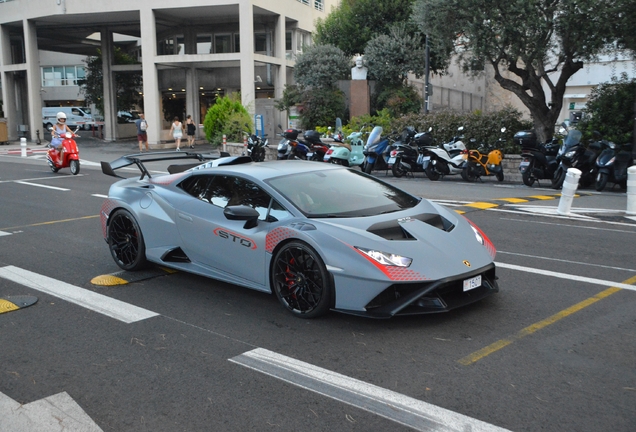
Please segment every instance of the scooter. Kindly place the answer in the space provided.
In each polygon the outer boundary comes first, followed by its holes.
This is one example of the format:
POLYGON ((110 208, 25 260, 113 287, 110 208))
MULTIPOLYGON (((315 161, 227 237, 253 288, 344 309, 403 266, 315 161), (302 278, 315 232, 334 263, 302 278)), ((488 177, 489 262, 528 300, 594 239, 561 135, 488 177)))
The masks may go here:
POLYGON ((365 158, 363 165, 363 171, 369 175, 374 170, 389 170, 388 161, 391 148, 389 137, 381 137, 383 129, 381 126, 375 126, 369 136, 363 151, 365 158))
POLYGON ((359 132, 353 132, 347 137, 346 141, 334 138, 334 142, 329 150, 325 154, 324 161, 349 167, 362 166, 365 157, 363 152, 364 142, 362 138, 365 125, 363 125, 359 132))
POLYGON ((597 191, 602 191, 605 187, 608 181, 619 185, 621 189, 627 189, 627 169, 634 163, 632 155, 632 143, 620 145, 604 140, 600 141, 602 151, 596 159, 596 165, 598 169, 595 186, 597 191))
POLYGON ((513 138, 514 143, 521 147, 521 161, 519 165, 519 170, 522 176, 522 180, 525 185, 530 187, 537 181, 544 179, 552 179, 559 164, 557 160, 557 155, 560 145, 559 143, 560 139, 556 136, 551 140, 545 143, 538 143, 535 131, 521 131, 516 133, 513 138))
MULTIPOLYGON (((497 180, 501 182, 504 178, 503 168, 501 163, 503 159, 503 153, 498 149, 491 146, 486 146, 482 145, 479 149, 473 150, 464 150, 462 153, 467 161, 461 173, 462 178, 467 181, 473 182, 477 179, 481 179, 482 176, 496 176, 497 180)), ((505 127, 501 129, 502 134, 506 131, 505 127)), ((498 143, 503 141, 503 138, 499 138, 498 143)))
POLYGON ((463 142, 464 135, 462 134, 464 127, 462 126, 458 128, 460 134, 456 136, 450 141, 439 146, 428 146, 423 149, 423 168, 428 178, 433 181, 439 180, 441 176, 450 175, 462 174, 466 161, 462 153, 467 148, 463 142))
POLYGON ((282 138, 278 145, 277 150, 277 159, 280 160, 289 159, 292 154, 292 147, 291 142, 296 140, 300 131, 295 129, 289 129, 283 130, 281 124, 277 125, 282 132, 278 134, 282 138))
POLYGON ((255 162, 261 162, 265 160, 266 147, 268 149, 268 140, 265 134, 264 139, 254 134, 244 133, 248 136, 247 141, 247 151, 242 154, 248 156, 255 162))
POLYGON ((581 141, 582 135, 581 131, 577 130, 570 130, 564 140, 557 154, 557 160, 560 162, 553 176, 551 187, 558 190, 562 187, 568 168, 576 168, 580 170, 581 174, 579 181, 580 186, 587 187, 591 185, 595 180, 597 176, 597 172, 596 159, 601 149, 601 145, 598 141, 591 143, 587 150, 581 141))
MULTIPOLYGON (((80 171, 80 167, 79 152, 77 144, 73 138, 79 136, 75 134, 79 128, 79 127, 72 133, 67 131, 64 135, 58 138, 64 138, 61 145, 63 148, 63 159, 60 161, 60 154, 57 149, 56 149, 49 144, 49 149, 47 153, 47 161, 52 172, 57 173, 60 169, 69 167, 72 175, 77 175, 80 171)), ((56 135, 52 127, 50 130, 52 135, 56 135)))
POLYGON ((309 160, 322 162, 326 153, 328 152, 329 148, 325 143, 321 141, 320 137, 320 133, 313 130, 309 130, 305 132, 304 131, 303 136, 304 140, 297 140, 301 143, 308 147, 308 151, 306 154, 306 158, 309 160))
POLYGON ((416 133, 408 145, 396 142, 393 146, 393 149, 390 154, 389 164, 391 167, 393 176, 399 178, 409 173, 424 172, 425 148, 432 146, 434 141, 431 133, 432 127, 428 131, 416 133))

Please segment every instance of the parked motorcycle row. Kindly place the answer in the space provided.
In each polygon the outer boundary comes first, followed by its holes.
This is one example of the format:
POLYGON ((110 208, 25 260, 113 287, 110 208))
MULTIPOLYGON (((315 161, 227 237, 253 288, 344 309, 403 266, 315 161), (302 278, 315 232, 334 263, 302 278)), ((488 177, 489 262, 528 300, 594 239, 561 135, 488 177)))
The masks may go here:
POLYGON ((634 164, 631 144, 618 145, 614 143, 603 139, 599 132, 594 132, 594 139, 587 147, 583 144, 581 131, 574 129, 568 131, 561 144, 558 136, 546 143, 539 143, 533 131, 522 131, 515 134, 514 141, 521 146, 521 162, 519 167, 524 185, 530 186, 541 180, 549 180, 552 188, 557 189, 562 188, 568 168, 575 168, 581 171, 579 183, 580 187, 590 187, 594 186, 597 191, 602 191, 609 181, 616 184, 622 189, 627 189, 627 169, 634 164))
MULTIPOLYGON (((430 128, 423 132, 418 132, 412 127, 406 127, 401 134, 383 134, 383 127, 364 126, 344 139, 338 130, 333 136, 333 141, 328 144, 322 141, 318 132, 311 130, 304 132, 300 138, 301 131, 294 129, 283 130, 279 124, 281 138, 277 150, 277 159, 303 159, 335 163, 350 167, 359 167, 366 173, 370 174, 374 171, 389 171, 398 178, 415 173, 424 173, 431 181, 437 181, 446 176, 459 175, 466 181, 473 182, 492 175, 499 181, 504 181, 502 145, 506 128, 501 129, 502 138, 493 143, 476 143, 474 139, 470 140, 470 149, 465 145, 464 127, 458 128, 456 135, 449 141, 436 145, 430 128), (363 138, 368 133, 366 143, 363 138)), ((564 137, 556 136, 547 143, 539 143, 534 131, 520 131, 515 134, 513 140, 521 150, 521 160, 519 168, 525 186, 541 185, 542 180, 549 181, 552 188, 558 189, 562 187, 568 168, 578 168, 581 172, 580 187, 594 187, 601 192, 609 182, 626 189, 627 168, 633 164, 631 144, 619 145, 605 140, 599 135, 586 147, 582 142, 582 135, 579 130, 562 130, 564 137)), ((248 152, 251 141, 261 140, 254 148, 262 148, 262 162, 267 141, 254 136, 248 140, 248 152)))

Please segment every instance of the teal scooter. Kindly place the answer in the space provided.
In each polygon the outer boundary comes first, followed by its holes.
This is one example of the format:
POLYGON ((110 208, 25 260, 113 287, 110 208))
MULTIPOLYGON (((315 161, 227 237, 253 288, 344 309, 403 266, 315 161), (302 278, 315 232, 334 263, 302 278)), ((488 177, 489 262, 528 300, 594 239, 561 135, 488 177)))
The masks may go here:
POLYGON ((343 142, 334 141, 331 145, 331 147, 325 155, 324 161, 350 167, 360 166, 363 164, 365 157, 363 153, 364 143, 362 138, 365 125, 363 125, 360 131, 351 133, 343 142))

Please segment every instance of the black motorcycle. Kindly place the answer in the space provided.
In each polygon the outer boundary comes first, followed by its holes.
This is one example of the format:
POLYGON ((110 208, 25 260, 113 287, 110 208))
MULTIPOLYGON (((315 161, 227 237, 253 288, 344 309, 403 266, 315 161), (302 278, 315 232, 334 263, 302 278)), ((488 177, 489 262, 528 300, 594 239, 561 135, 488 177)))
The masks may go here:
POLYGON ((555 172, 559 166, 557 159, 557 155, 560 147, 558 136, 545 143, 538 142, 534 131, 520 131, 515 134, 513 138, 514 143, 521 147, 521 161, 519 167, 523 183, 527 186, 532 186, 535 181, 546 179, 553 179, 555 172))
POLYGON ((375 170, 383 170, 388 171, 390 168, 389 163, 391 151, 394 149, 394 143, 400 140, 394 136, 386 137, 381 137, 382 127, 376 126, 369 136, 363 151, 365 157, 362 168, 365 173, 370 174, 375 170))
POLYGON ((325 154, 329 149, 328 145, 321 141, 319 132, 312 130, 308 130, 303 133, 303 140, 297 140, 301 143, 306 145, 309 149, 307 155, 306 154, 308 160, 317 161, 323 162, 325 154))
POLYGON ((251 157, 252 161, 257 162, 261 162, 265 160, 266 148, 268 148, 268 140, 265 134, 262 138, 255 134, 248 134, 247 142, 247 146, 246 153, 248 154, 243 154, 251 157))
POLYGON ((598 170, 596 178, 596 191, 603 191, 608 181, 619 185, 624 190, 627 186, 628 168, 633 165, 632 148, 632 144, 626 144, 620 145, 604 140, 600 140, 601 152, 596 160, 596 165, 598 170))
POLYGON ((557 154, 557 158, 559 165, 554 173, 551 186, 555 189, 559 189, 562 187, 568 168, 576 168, 581 171, 581 176, 579 181, 580 187, 588 187, 595 182, 597 171, 596 158, 600 150, 600 144, 597 142, 591 143, 588 149, 581 142, 582 134, 579 130, 570 130, 564 140, 557 154))
POLYGON ((423 147, 433 145, 433 138, 430 130, 425 132, 415 133, 415 129, 411 128, 406 128, 410 130, 404 132, 401 137, 400 141, 393 143, 388 162, 394 177, 399 178, 409 173, 424 172, 423 159, 424 156, 422 150, 423 147))

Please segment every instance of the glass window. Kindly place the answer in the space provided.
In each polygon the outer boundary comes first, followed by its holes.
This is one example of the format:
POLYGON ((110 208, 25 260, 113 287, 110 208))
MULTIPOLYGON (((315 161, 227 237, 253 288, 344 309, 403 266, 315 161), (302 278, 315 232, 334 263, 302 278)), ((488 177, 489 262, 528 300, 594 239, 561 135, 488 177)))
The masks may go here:
POLYGON ((215 35, 215 53, 228 53, 232 52, 231 45, 232 40, 231 35, 227 34, 228 35, 215 35))
POLYGON ((212 50, 211 35, 197 35, 197 54, 207 54, 212 53, 212 50))
POLYGON ((227 206, 242 205, 251 207, 259 212, 259 220, 276 221, 291 217, 288 211, 268 194, 255 184, 239 177, 220 175, 193 175, 178 185, 187 193, 201 200, 222 208, 227 206))
POLYGON ((376 179, 356 171, 342 168, 331 170, 319 170, 284 176, 269 180, 269 184, 290 201, 302 212, 308 217, 359 217, 370 216, 412 208, 422 200, 376 179), (300 189, 297 185, 304 185, 300 189))
POLYGON ((292 49, 292 32, 290 31, 286 31, 285 40, 285 47, 286 51, 291 51, 292 49))
POLYGON ((177 48, 177 52, 176 50, 175 54, 185 54, 185 39, 183 35, 178 35, 176 38, 177 48))
POLYGON ((235 34, 234 37, 234 52, 240 52, 240 34, 235 34))
POLYGON ((263 53, 267 52, 267 34, 265 33, 255 33, 254 37, 255 39, 254 45, 255 47, 255 52, 258 52, 263 53))

